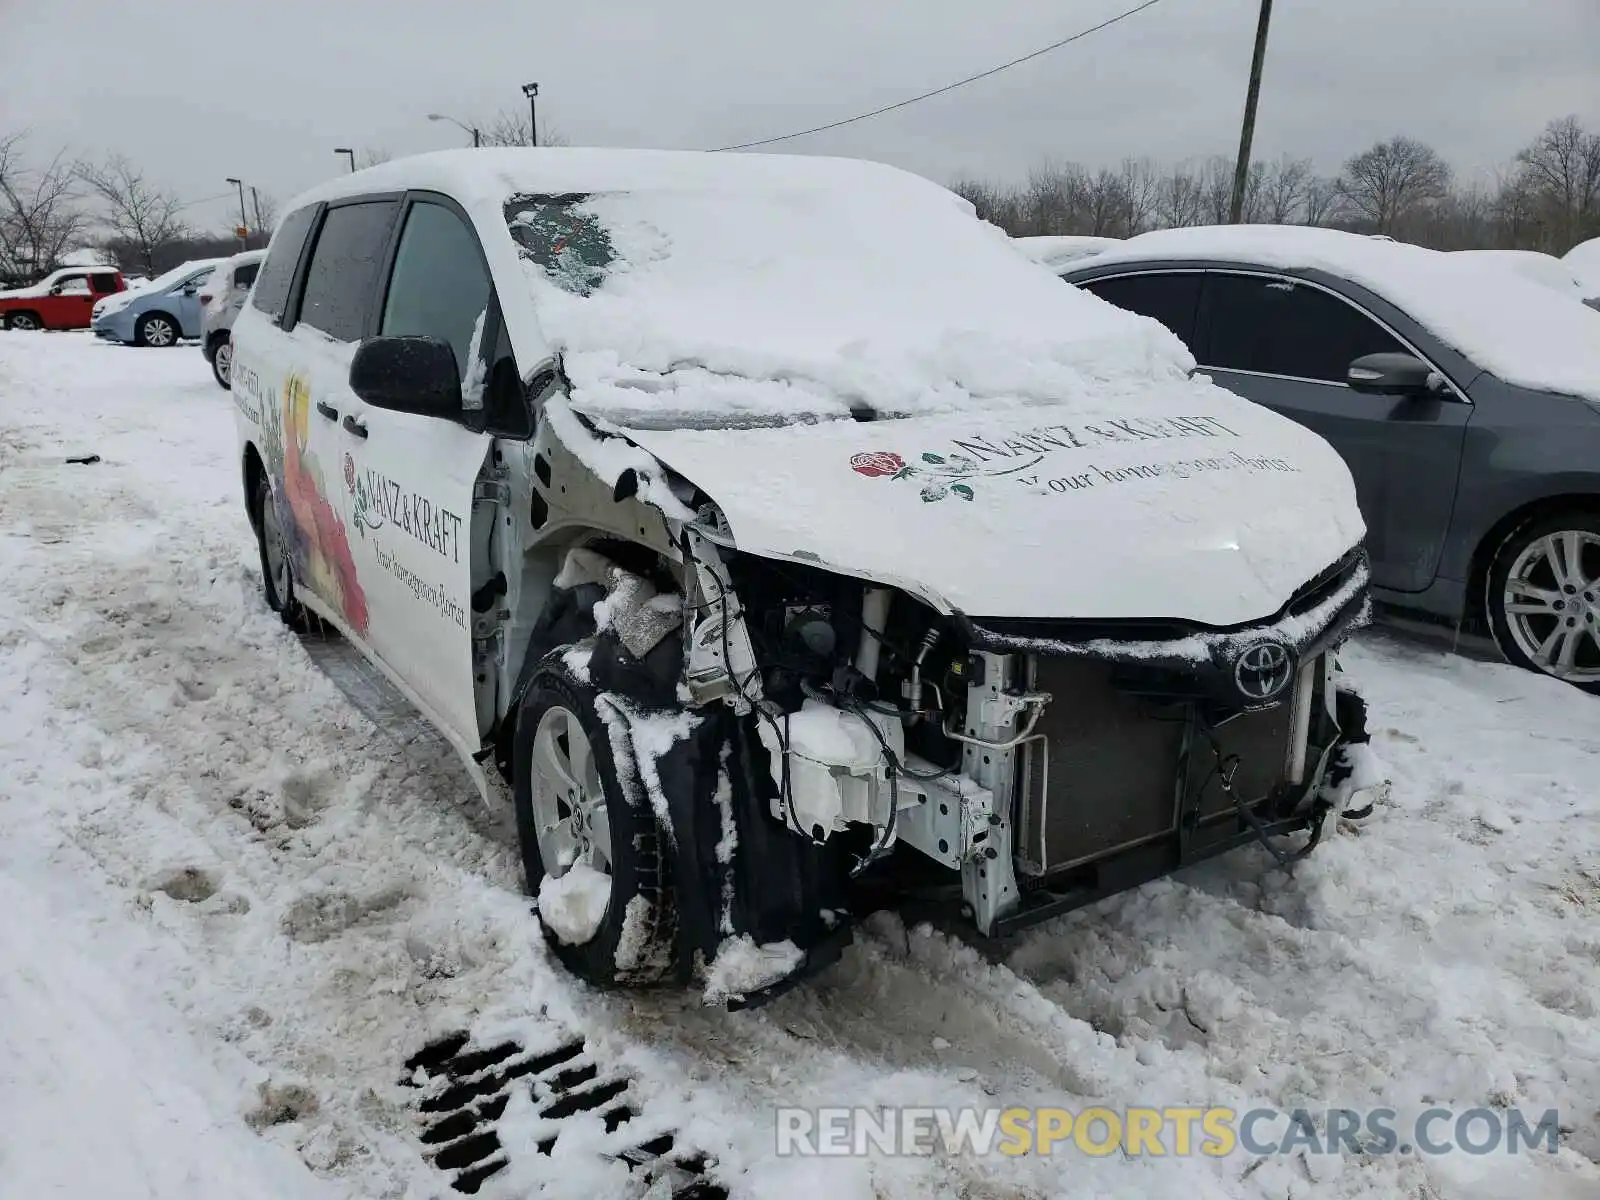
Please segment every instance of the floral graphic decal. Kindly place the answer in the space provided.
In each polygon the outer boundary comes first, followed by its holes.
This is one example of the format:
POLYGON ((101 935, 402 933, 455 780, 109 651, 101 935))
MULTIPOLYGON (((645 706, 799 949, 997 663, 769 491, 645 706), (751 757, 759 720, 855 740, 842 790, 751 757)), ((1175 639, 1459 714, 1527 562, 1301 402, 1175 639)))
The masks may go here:
MULTIPOLYGON (((366 634, 369 613, 342 520, 329 502, 320 464, 309 450, 310 387, 303 377, 291 374, 283 386, 283 435, 281 440, 283 492, 293 519, 286 524, 295 573, 308 587, 340 611, 346 621, 357 633, 366 634)), ((353 459, 345 458, 346 481, 355 474, 353 459)))
POLYGON ((357 476, 356 469, 352 455, 346 451, 343 462, 343 473, 347 490, 354 494, 356 490, 357 476))
POLYGON ((921 497, 924 502, 934 502, 953 495, 970 502, 975 498, 975 492, 968 480, 1011 475, 1042 462, 1042 454, 1021 466, 987 467, 976 459, 962 454, 942 455, 924 451, 917 465, 908 464, 899 454, 888 451, 864 451, 853 454, 849 463, 854 472, 869 478, 880 478, 922 480, 921 497))

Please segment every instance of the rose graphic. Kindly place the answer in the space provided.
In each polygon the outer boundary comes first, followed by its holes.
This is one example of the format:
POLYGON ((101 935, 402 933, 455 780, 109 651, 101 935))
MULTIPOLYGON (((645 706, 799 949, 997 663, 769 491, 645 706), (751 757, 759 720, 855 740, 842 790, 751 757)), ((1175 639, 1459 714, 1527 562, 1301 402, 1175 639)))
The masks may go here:
POLYGON ((355 465, 351 454, 347 452, 344 456, 343 469, 344 479, 348 490, 353 494, 356 489, 357 478, 355 465))
POLYGON ((854 471, 869 478, 892 476, 905 468, 904 460, 896 453, 882 451, 858 452, 851 457, 850 464, 854 471))

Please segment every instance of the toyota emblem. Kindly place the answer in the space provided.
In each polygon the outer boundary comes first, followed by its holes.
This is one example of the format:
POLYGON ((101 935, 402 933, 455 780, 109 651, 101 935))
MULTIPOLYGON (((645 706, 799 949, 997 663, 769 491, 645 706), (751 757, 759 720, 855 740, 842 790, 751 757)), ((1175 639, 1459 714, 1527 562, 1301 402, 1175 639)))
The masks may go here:
POLYGON ((1234 668, 1234 682, 1240 693, 1249 701, 1257 703, 1273 699, 1288 686, 1293 672, 1291 654, 1283 643, 1276 641, 1262 641, 1249 646, 1239 655, 1234 668))

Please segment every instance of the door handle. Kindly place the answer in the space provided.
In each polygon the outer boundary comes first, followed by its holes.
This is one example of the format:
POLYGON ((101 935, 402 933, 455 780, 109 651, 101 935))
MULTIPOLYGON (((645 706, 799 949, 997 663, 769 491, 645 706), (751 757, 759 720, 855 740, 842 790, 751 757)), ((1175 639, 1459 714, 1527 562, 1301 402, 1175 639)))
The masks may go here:
POLYGON ((359 437, 364 438, 368 437, 368 430, 366 424, 356 420, 353 416, 346 415, 343 420, 343 426, 345 430, 359 437))
POLYGON ((339 416, 338 410, 325 402, 319 401, 316 405, 317 411, 324 417, 330 420, 337 420, 339 416))

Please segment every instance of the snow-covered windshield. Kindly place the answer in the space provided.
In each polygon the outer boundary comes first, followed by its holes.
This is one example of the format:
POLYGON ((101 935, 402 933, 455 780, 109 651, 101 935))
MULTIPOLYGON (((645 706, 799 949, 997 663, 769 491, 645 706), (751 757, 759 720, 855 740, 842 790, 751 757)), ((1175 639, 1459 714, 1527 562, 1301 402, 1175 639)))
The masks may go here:
POLYGON ((952 195, 921 181, 887 188, 857 187, 826 173, 815 184, 791 179, 758 187, 679 186, 576 194, 516 194, 503 206, 545 338, 560 352, 575 406, 628 427, 715 427, 777 424, 1093 400, 1100 407, 1132 406, 1154 381, 1180 382, 1193 363, 1180 341, 1154 322, 1125 313, 1071 287, 1018 254, 1004 234, 974 218, 952 195))

